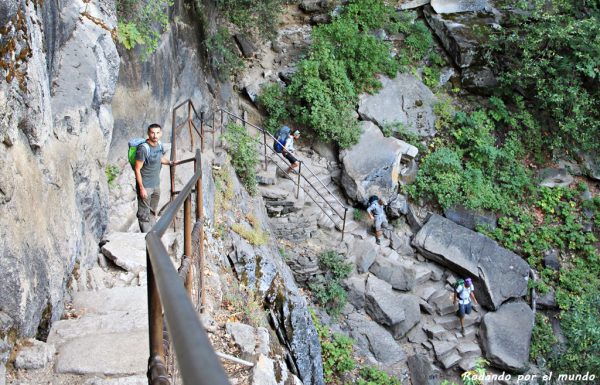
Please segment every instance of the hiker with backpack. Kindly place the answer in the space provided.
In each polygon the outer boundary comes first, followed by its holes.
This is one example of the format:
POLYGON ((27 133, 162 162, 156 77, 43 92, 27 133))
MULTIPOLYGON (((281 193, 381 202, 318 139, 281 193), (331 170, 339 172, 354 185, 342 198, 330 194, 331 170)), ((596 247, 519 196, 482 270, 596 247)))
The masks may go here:
POLYGON ((461 279, 456 282, 455 287, 453 298, 453 304, 456 304, 457 298, 459 303, 458 314, 461 326, 461 332, 464 333, 464 318, 465 314, 470 314, 472 309, 472 300, 476 304, 478 304, 474 294, 474 286, 471 278, 466 278, 464 281, 461 279))
POLYGON ((287 159, 290 164, 286 172, 288 174, 295 168, 299 167, 299 161, 294 155, 295 150, 294 145, 294 140, 298 139, 300 135, 300 130, 295 130, 292 135, 290 127, 284 125, 277 132, 273 147, 276 153, 280 153, 287 159))
POLYGON ((388 226, 388 222, 384 210, 384 201, 380 198, 376 196, 371 196, 368 201, 368 205, 367 212, 369 216, 374 223, 376 242, 379 245, 381 242, 381 238, 383 231, 383 226, 388 226))
MULTIPOLYGON (((162 134, 162 129, 160 125, 156 124, 151 124, 147 129, 148 138, 136 145, 135 154, 135 162, 133 166, 135 174, 138 206, 137 216, 141 232, 148 232, 154 225, 160 197, 160 171, 163 164, 168 165, 172 164, 164 154, 166 153, 160 141, 162 134)), ((134 151, 130 141, 130 152, 134 151)))

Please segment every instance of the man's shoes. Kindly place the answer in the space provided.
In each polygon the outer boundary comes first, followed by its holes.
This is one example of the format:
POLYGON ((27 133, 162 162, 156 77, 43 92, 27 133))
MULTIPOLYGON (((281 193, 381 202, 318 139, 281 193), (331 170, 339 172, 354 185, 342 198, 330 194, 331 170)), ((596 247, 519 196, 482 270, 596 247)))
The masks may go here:
POLYGON ((378 245, 382 244, 381 243, 380 239, 376 239, 376 244, 378 245))

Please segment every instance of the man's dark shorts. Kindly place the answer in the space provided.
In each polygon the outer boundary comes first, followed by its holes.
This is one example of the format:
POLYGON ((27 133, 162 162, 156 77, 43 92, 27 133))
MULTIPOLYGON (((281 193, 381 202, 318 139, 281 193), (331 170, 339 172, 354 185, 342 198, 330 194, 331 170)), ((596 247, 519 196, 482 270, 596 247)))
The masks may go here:
POLYGON ((287 152, 286 152, 283 154, 286 159, 292 164, 296 163, 298 161, 291 153, 287 152))
POLYGON ((472 309, 472 303, 470 302, 467 304, 459 304, 458 315, 460 318, 464 317, 465 314, 470 314, 472 309))

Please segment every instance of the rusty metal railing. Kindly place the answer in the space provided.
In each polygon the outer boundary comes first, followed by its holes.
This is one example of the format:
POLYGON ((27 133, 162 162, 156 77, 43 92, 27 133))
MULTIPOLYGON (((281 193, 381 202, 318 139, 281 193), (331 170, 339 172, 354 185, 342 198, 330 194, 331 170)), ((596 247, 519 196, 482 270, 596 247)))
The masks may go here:
MULTIPOLYGON (((308 197, 309 197, 334 224, 337 227, 341 227, 342 237, 342 241, 344 238, 347 215, 349 208, 340 201, 326 185, 322 182, 308 165, 301 161, 298 169, 297 180, 293 182, 297 185, 296 192, 297 199, 301 188, 308 197), (303 179, 310 188, 305 188, 300 181, 303 179), (333 213, 341 222, 341 226, 337 223, 336 219, 332 217, 333 213), (303 174, 303 170, 309 174, 308 178, 303 174), (331 210, 332 214, 327 212, 327 205, 331 210), (326 197, 318 190, 322 187, 321 191, 324 191, 326 197), (320 197, 322 201, 321 204, 316 196, 320 197), (337 204, 335 207, 332 202, 337 204)), ((207 119, 208 122, 213 121, 209 126, 213 135, 218 129, 223 134, 226 125, 225 121, 225 117, 229 117, 235 122, 240 122, 244 127, 249 126, 255 129, 262 134, 262 142, 264 157, 264 169, 266 169, 268 164, 269 159, 275 159, 274 163, 277 168, 285 172, 276 160, 277 158, 285 164, 285 159, 282 154, 276 152, 267 142, 267 140, 272 140, 283 145, 270 133, 264 129, 247 121, 245 117, 241 117, 219 106, 213 113, 211 118, 207 119), (218 127, 214 117, 218 115, 220 118, 218 127)), ((216 141, 213 138, 213 148, 216 141)))

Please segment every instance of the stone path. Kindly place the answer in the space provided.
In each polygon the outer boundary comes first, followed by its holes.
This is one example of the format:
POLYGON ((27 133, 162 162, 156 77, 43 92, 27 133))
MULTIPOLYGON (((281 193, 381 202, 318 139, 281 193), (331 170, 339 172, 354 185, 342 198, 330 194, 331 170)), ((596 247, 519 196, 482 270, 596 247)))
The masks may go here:
MULTIPOLYGON (((385 231, 385 239, 380 246, 376 245, 370 229, 371 223, 363 212, 363 219, 355 220, 350 207, 344 242, 339 230, 302 190, 296 199, 296 184, 270 163, 267 170, 259 169, 259 189, 265 201, 273 230, 278 238, 290 240, 283 243, 289 252, 288 261, 298 282, 304 282, 318 271, 317 255, 322 251, 336 250, 355 266, 355 271, 347 281, 349 302, 340 319, 332 322, 332 326, 352 336, 366 361, 375 364, 384 364, 385 369, 406 381, 409 357, 419 357, 412 360, 424 375, 446 372, 455 367, 463 371, 473 368, 476 359, 482 356, 478 336, 479 322, 485 312, 479 308, 465 318, 465 333, 461 333, 459 320, 455 314, 456 306, 452 304, 452 284, 456 278, 453 273, 418 254, 411 244, 414 232, 402 217, 395 227, 385 231), (377 280, 379 289, 369 295, 368 281, 377 280), (407 313, 402 309, 414 309, 407 313)), ((336 161, 328 161, 311 150, 298 146, 297 155, 306 163, 341 202, 346 202, 339 187, 339 167, 336 161)), ((415 221, 421 221, 417 213, 412 213, 415 221)), ((288 164, 280 163, 282 168, 288 164)))

